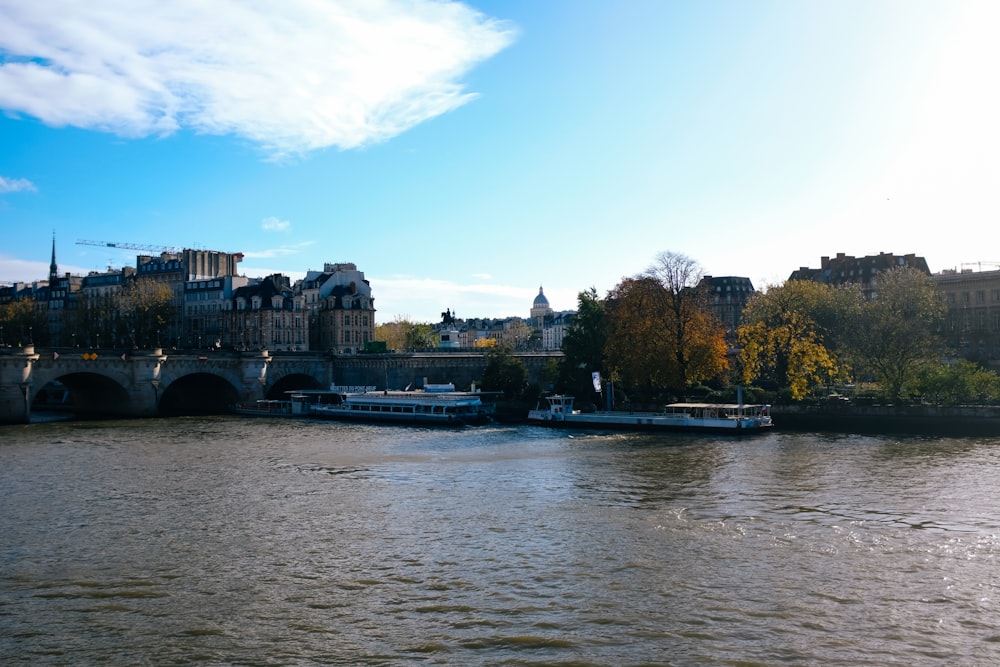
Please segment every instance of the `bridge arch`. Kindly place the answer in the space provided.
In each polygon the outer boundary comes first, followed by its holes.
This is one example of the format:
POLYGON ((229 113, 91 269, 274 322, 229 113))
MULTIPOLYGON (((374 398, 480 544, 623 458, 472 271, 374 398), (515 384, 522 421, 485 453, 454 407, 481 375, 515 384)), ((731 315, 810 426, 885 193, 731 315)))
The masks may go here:
POLYGON ((157 400, 157 414, 163 416, 221 414, 230 411, 240 400, 240 392, 231 380, 212 372, 194 372, 175 378, 163 387, 157 400))
POLYGON ((274 379, 273 383, 267 388, 265 398, 272 400, 287 400, 287 392, 296 390, 313 389, 326 389, 312 374, 301 372, 291 372, 274 379))
POLYGON ((56 410, 84 419, 110 418, 133 414, 135 412, 131 394, 119 380, 101 373, 76 371, 48 378, 43 384, 35 383, 31 403, 33 412, 48 410, 56 410))

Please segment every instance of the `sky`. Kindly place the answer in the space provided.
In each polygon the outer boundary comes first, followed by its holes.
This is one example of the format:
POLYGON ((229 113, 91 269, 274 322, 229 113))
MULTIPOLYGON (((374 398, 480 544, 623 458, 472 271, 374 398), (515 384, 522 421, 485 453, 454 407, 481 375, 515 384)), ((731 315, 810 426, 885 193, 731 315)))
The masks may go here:
POLYGON ((1000 89, 995 69, 1000 60, 1000 3, 956 0, 669 1, 524 0, 453 2, 438 0, 178 0, 0 1, 0 282, 45 280, 54 236, 60 272, 80 274, 132 265, 141 251, 80 241, 158 248, 184 247, 245 253, 240 272, 254 278, 278 272, 297 278, 330 262, 354 262, 370 282, 379 321, 438 322, 446 309, 461 318, 527 316, 540 286, 555 311, 576 309, 578 293, 594 288, 602 297, 624 278, 643 273, 663 251, 684 254, 711 276, 748 276, 758 289, 783 282, 798 267, 818 267, 822 256, 914 253, 939 270, 1000 268, 995 222, 1000 218, 1000 89))

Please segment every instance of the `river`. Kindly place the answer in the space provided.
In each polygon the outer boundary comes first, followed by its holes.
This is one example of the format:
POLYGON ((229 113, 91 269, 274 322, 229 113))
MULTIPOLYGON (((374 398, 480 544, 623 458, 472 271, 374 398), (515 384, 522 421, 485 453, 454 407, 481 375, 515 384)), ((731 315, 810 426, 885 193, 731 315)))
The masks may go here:
POLYGON ((901 438, 777 432, 752 438, 559 432, 526 425, 445 430, 301 421, 212 417, 0 426, 0 662, 5 665, 436 665, 997 665, 1000 656, 1000 438, 901 438))

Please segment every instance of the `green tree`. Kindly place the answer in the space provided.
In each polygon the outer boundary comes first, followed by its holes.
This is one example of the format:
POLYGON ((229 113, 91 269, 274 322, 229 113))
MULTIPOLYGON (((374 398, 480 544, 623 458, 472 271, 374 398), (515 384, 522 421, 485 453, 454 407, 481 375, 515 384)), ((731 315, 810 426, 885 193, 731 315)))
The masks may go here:
POLYGON ((500 346, 491 349, 485 353, 486 364, 482 379, 482 388, 486 391, 503 391, 504 398, 510 400, 522 397, 527 386, 528 371, 523 362, 513 356, 508 348, 500 346))
POLYGON ((604 363, 604 350, 607 339, 607 326, 605 312, 605 302, 598 297, 595 287, 579 293, 577 312, 568 328, 562 344, 564 357, 560 365, 560 375, 557 384, 560 390, 581 398, 589 395, 593 392, 591 372, 607 372, 604 363))
POLYGON ((916 387, 923 397, 936 403, 950 405, 975 403, 988 404, 996 402, 1000 397, 1000 377, 995 372, 985 369, 970 361, 962 359, 950 364, 927 363, 917 371, 916 387))
POLYGON ((430 324, 422 323, 414 323, 405 331, 405 343, 404 347, 409 350, 427 350, 436 348, 438 344, 438 339, 430 324))
POLYGON ((900 267, 878 274, 875 297, 862 304, 849 322, 851 352, 856 368, 871 375, 881 385, 883 393, 890 398, 900 398, 909 385, 916 383, 918 370, 926 363, 940 363, 945 353, 945 346, 939 334, 946 308, 931 278, 925 274, 910 267, 900 267))

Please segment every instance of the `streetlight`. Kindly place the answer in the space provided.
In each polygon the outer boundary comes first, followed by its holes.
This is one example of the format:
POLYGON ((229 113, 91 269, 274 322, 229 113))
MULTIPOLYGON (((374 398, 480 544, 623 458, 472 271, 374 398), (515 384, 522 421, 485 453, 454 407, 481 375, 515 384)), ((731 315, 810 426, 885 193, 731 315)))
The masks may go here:
POLYGON ((72 343, 72 348, 76 349, 76 345, 75 341, 76 335, 74 331, 71 335, 72 343))

